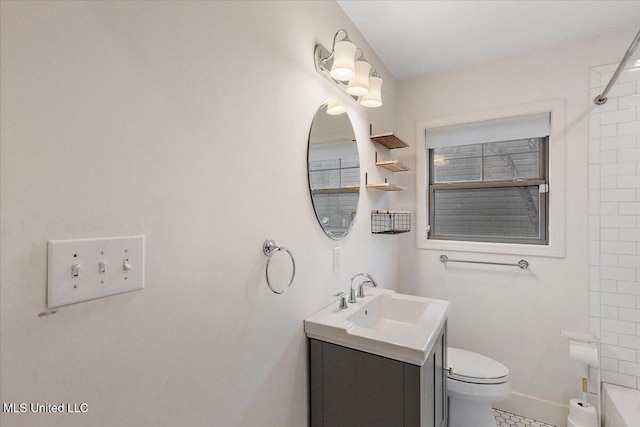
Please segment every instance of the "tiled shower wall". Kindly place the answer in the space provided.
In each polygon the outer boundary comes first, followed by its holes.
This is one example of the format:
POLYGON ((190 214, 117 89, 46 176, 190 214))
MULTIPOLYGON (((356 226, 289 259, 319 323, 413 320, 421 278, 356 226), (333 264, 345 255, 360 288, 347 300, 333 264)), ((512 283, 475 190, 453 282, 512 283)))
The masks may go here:
MULTIPOLYGON (((589 119, 589 182, 590 198, 589 209, 590 305, 589 310, 591 330, 601 338, 601 361, 603 381, 628 387, 640 389, 640 131, 640 61, 631 60, 621 74, 604 105, 592 107, 589 119)), ((590 101, 604 89, 618 64, 613 64, 590 69, 590 101)))

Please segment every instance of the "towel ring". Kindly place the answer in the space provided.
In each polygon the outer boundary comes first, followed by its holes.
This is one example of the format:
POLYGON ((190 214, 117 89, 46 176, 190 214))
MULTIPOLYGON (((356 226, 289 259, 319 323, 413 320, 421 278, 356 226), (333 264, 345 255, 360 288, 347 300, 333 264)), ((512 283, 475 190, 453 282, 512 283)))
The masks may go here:
POLYGON ((284 247, 278 246, 272 239, 266 239, 263 245, 263 253, 268 257, 266 262, 265 275, 268 287, 273 292, 277 294, 283 294, 292 284, 294 280, 295 276, 295 262, 294 258, 292 254, 289 250, 284 247), (290 256, 293 268, 291 278, 288 284, 283 289, 279 290, 275 289, 272 285, 269 278, 269 266, 272 255, 279 251, 284 251, 290 256))

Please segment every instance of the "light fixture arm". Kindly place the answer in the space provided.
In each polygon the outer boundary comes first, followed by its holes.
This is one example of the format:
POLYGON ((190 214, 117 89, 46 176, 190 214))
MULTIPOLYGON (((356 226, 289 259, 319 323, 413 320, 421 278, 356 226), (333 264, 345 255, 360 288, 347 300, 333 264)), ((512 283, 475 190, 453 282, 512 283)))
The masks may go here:
POLYGON ((344 32, 345 36, 342 40, 349 40, 347 31, 344 29, 339 29, 334 36, 333 41, 332 48, 330 53, 327 57, 321 58, 319 59, 324 63, 325 63, 331 59, 332 59, 334 55, 337 38, 340 33, 340 32, 344 32))

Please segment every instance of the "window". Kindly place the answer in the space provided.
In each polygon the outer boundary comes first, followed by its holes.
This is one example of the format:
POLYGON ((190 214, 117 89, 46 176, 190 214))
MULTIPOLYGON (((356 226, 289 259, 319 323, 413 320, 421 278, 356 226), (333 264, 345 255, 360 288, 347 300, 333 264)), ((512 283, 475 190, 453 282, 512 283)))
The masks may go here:
POLYGON ((548 136, 504 141, 496 141, 429 149, 429 239, 436 239, 541 244, 547 244, 547 202, 548 188, 547 155, 548 136))
MULTIPOLYGON (((521 256, 526 255, 553 257, 564 257, 566 244, 565 149, 564 99, 555 99, 439 117, 428 118, 417 122, 416 165, 416 218, 415 222, 416 244, 418 248, 437 251, 441 254, 452 251, 521 256), (521 217, 532 226, 528 234, 521 227, 519 232, 481 234, 477 230, 464 234, 459 230, 438 228, 437 218, 432 220, 431 213, 443 198, 455 194, 461 202, 468 202, 470 194, 483 200, 491 200, 490 206, 497 204, 499 192, 508 193, 525 208, 521 217), (432 153, 444 155, 438 162, 444 162, 445 149, 457 151, 459 158, 448 158, 449 164, 456 162, 467 175, 458 174, 457 179, 433 172, 432 153), (539 216, 537 229, 546 236, 530 234, 533 226, 529 217, 529 200, 533 201, 539 216), (511 154, 519 176, 504 174, 510 169, 497 166, 505 160, 500 155, 511 154), (529 156, 527 168, 515 160, 516 155, 529 156), (461 156, 460 152, 471 149, 475 145, 475 155, 461 156), (535 163, 544 174, 534 177, 535 163), (531 139, 537 141, 538 148, 528 148, 531 139), (492 152, 496 145, 502 150, 513 150, 502 153, 492 152), (516 144, 522 144, 517 154, 511 144, 516 144), (523 193, 527 189, 531 199, 523 193), (455 187, 469 186, 466 190, 455 187), (475 169, 468 164, 475 162, 475 169)), ((442 221, 453 214, 441 211, 440 226, 447 226, 442 221)), ((488 213, 484 215, 499 223, 495 218, 500 213, 488 213)), ((479 222, 488 230, 488 222, 485 217, 479 222)), ((479 217, 477 210, 470 213, 479 217)))

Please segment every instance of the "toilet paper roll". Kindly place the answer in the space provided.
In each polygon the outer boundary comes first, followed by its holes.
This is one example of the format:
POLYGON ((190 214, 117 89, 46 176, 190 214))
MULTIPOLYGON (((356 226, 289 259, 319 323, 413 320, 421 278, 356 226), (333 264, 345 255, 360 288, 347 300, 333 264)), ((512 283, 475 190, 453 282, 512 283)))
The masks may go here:
POLYGON ((575 399, 571 399, 570 404, 568 422, 569 427, 598 427, 598 418, 596 409, 593 405, 585 406, 581 405, 582 400, 575 399))
POLYGON ((579 361, 587 364, 593 366, 598 366, 599 364, 598 353, 596 345, 592 343, 586 343, 571 341, 569 343, 569 355, 571 360, 579 361))

